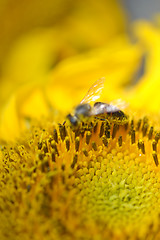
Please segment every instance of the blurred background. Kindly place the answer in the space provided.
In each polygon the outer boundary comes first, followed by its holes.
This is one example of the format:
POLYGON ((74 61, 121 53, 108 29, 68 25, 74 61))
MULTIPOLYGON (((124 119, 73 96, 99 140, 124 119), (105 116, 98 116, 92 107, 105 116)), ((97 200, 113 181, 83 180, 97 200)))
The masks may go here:
MULTIPOLYGON (((26 84, 44 86, 53 77, 52 85, 59 83, 60 88, 63 84, 68 90, 73 85, 79 88, 88 81, 93 82, 98 77, 107 74, 124 85, 133 78, 130 77, 133 73, 134 81, 138 81, 133 72, 139 71, 138 76, 143 73, 143 62, 144 55, 138 46, 132 46, 132 42, 136 41, 133 30, 132 25, 136 20, 145 19, 154 22, 155 19, 159 19, 160 5, 160 0, 98 0, 100 1, 88 0, 85 1, 79 0, 6 0, 0 0, 0 27, 1 31, 0 38, 0 112, 3 107, 19 88, 26 84), (79 64, 76 65, 76 56, 84 56, 84 58, 79 58, 79 64), (84 61, 88 56, 92 58, 92 61, 84 61), (92 54, 92 50, 99 49, 97 53, 92 54), (82 67, 83 75, 78 72, 82 67), (126 68, 126 62, 130 66, 126 68), (96 74, 92 73, 96 68, 96 74), (117 68, 117 76, 115 70, 117 68)), ((51 92, 50 102, 57 103, 52 99, 53 93, 58 98, 65 97, 65 93, 59 88, 51 92)), ((30 96, 27 93, 21 92, 21 96, 15 101, 23 102, 23 98, 30 96)), ((27 113, 18 109, 18 105, 16 105, 19 114, 27 116, 27 113)), ((69 96, 72 94, 69 91, 65 101, 69 103, 69 96)), ((38 96, 35 101, 36 103, 40 101, 38 96)), ((69 108, 73 105, 73 98, 69 108)), ((34 114, 34 109, 32 109, 32 114, 34 114)), ((24 108, 27 109, 27 103, 24 108)), ((63 104, 59 104, 59 108, 63 104)), ((49 97, 49 91, 47 93, 49 97)))
POLYGON ((118 34, 125 31, 125 16, 121 5, 122 3, 115 0, 101 0, 97 2, 92 0, 83 1, 79 0, 76 1, 72 0, 16 0, 0 0, 0 27, 1 31, 0 38, 0 82, 1 100, 0 104, 3 104, 4 102, 11 93, 19 84, 31 81, 41 81, 46 72, 55 67, 55 65, 63 59, 89 50, 90 49, 102 46, 105 44, 118 34))
POLYGON ((0 27, 1 31, 0 38, 0 79, 1 105, 18 84, 30 81, 35 81, 39 74, 39 79, 47 71, 52 68, 60 61, 64 58, 86 51, 93 48, 100 47, 111 41, 116 36, 130 30, 132 21, 139 19, 147 19, 152 20, 156 13, 160 12, 160 0, 112 0, 100 0, 98 3, 92 0, 83 1, 63 0, 40 0, 0 0, 0 27), (6 82, 8 83, 6 88, 6 82))

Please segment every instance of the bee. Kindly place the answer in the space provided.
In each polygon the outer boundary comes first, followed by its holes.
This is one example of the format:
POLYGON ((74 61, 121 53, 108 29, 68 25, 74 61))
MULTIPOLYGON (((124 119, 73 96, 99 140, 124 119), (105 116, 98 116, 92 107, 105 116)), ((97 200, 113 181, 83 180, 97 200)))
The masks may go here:
POLYGON ((110 104, 102 102, 96 102, 97 99, 101 96, 104 86, 105 78, 100 78, 94 83, 88 91, 87 93, 80 103, 75 109, 73 114, 68 114, 67 117, 73 126, 77 126, 79 122, 83 121, 88 118, 93 117, 97 119, 104 120, 109 117, 115 118, 121 120, 125 118, 126 118, 126 116, 123 111, 119 109, 118 105, 121 105, 121 107, 125 107, 124 106, 120 100, 118 100, 114 103, 110 103, 110 104), (92 101, 94 104, 92 107, 90 104, 92 101))

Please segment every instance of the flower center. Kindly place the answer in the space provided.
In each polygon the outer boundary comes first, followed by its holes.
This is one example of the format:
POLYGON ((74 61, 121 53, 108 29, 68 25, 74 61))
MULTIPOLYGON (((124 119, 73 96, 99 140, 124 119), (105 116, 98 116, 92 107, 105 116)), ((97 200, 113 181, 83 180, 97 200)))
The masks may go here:
POLYGON ((66 124, 53 127, 50 123, 44 130, 40 127, 33 128, 31 135, 28 140, 22 141, 23 145, 18 144, 9 149, 6 147, 2 150, 3 156, 1 156, 1 192, 4 200, 1 206, 3 219, 8 216, 7 209, 9 208, 12 213, 11 222, 11 229, 14 224, 15 235, 18 230, 22 238, 24 231, 35 232, 34 227, 36 223, 36 230, 40 236, 47 234, 57 236, 57 238, 80 239, 85 236, 85 239, 111 239, 114 237, 118 239, 126 239, 130 237, 145 239, 150 236, 158 234, 160 209, 159 207, 160 197, 160 177, 158 155, 160 134, 150 127, 148 120, 145 118, 136 122, 127 120, 117 121, 99 121, 83 122, 77 127, 70 126, 66 124), (15 227, 15 218, 21 223, 25 217, 27 224, 21 224, 15 227), (46 231, 41 233, 43 224, 45 224, 46 231))

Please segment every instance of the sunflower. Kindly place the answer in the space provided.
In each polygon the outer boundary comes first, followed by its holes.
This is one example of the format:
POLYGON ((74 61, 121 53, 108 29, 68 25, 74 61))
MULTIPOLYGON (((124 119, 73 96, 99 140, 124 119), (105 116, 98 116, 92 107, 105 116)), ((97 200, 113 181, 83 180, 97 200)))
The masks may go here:
POLYGON ((158 94, 159 84, 160 29, 149 23, 140 21, 134 24, 132 31, 136 39, 136 43, 132 43, 125 31, 124 19, 115 1, 109 1, 109 15, 105 15, 107 8, 103 0, 93 5, 87 0, 86 10, 92 8, 91 15, 88 16, 82 3, 78 2, 74 5, 70 0, 70 10, 73 15, 68 15, 62 7, 61 14, 67 22, 63 25, 62 23, 56 24, 51 28, 31 33, 20 38, 14 46, 2 67, 3 71, 1 85, 4 92, 1 97, 1 111, 0 132, 1 140, 0 163, 0 239, 75 239, 79 240, 86 239, 160 239, 160 213, 159 204, 160 198, 159 143, 160 138, 159 119, 159 105, 160 99, 158 94), (110 115, 106 114, 102 117, 82 117, 75 126, 65 117, 78 105, 93 82, 102 77, 106 78, 103 92, 100 100, 109 102, 121 98, 128 106, 124 109, 110 115), (106 19, 108 23, 113 12, 119 20, 119 26, 115 18, 107 32, 103 33, 104 25, 101 30, 93 13, 96 8, 102 9, 97 16, 106 19), (95 33, 91 27, 90 32, 84 26, 92 26, 89 19, 95 20, 95 33), (74 26, 69 30, 72 35, 72 39, 65 28, 72 22, 74 26), (14 80, 16 84, 15 91, 8 89, 14 80), (82 30, 82 35, 75 31, 75 26, 82 30), (54 37, 59 40, 53 46, 51 42, 54 37), (78 16, 83 9, 83 17, 78 16), (86 38, 78 39, 86 34, 86 38), (27 65, 29 70, 24 71, 27 65), (99 38, 101 33, 104 38, 99 38), (31 55, 34 48, 35 54, 31 55), (22 55, 25 59, 22 63, 22 55), (34 56, 32 62, 30 56, 34 56), (71 22, 72 17, 75 21, 71 22), (88 36, 92 36, 91 40, 88 36))

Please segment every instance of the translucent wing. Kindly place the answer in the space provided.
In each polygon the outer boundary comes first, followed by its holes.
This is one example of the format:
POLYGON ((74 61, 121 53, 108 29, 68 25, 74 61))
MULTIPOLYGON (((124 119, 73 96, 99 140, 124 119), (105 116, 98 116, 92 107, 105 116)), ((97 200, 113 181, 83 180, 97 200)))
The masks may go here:
POLYGON ((94 102, 99 98, 101 94, 104 87, 105 78, 101 78, 97 80, 91 87, 88 91, 87 93, 80 103, 80 104, 94 102))
POLYGON ((124 101, 121 99, 115 99, 117 100, 113 100, 112 102, 108 103, 113 106, 117 107, 117 108, 122 110, 127 108, 129 104, 128 104, 124 101))

